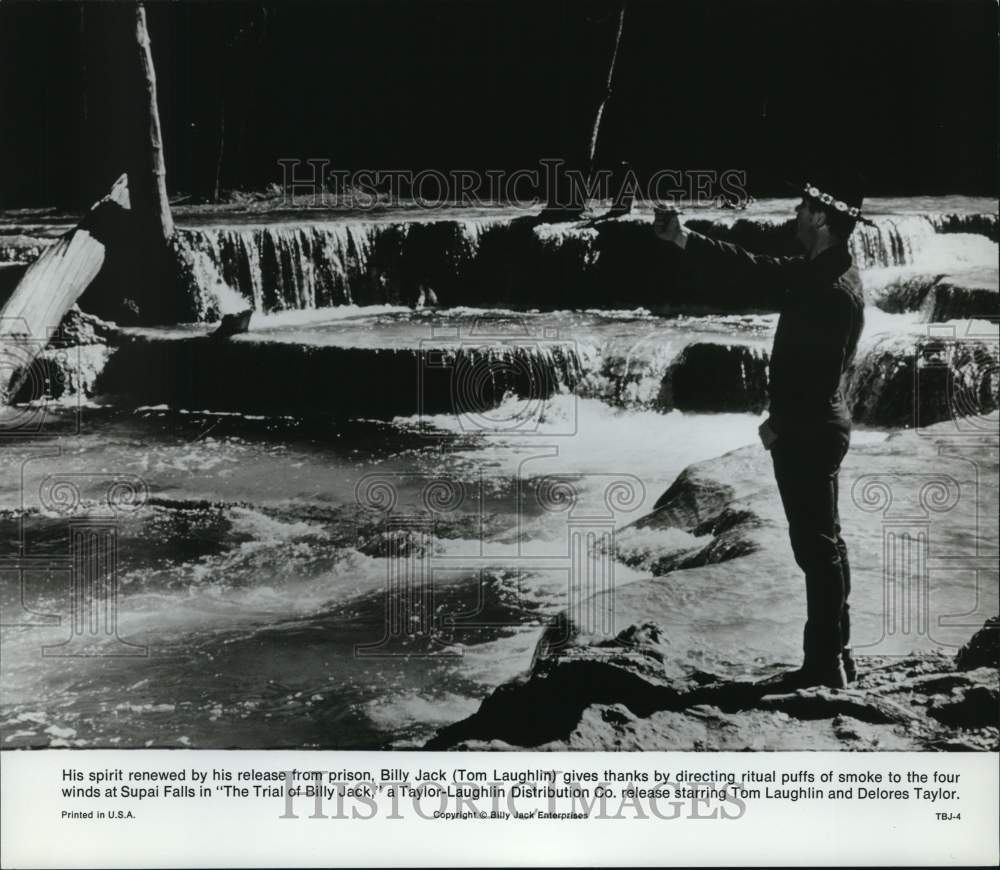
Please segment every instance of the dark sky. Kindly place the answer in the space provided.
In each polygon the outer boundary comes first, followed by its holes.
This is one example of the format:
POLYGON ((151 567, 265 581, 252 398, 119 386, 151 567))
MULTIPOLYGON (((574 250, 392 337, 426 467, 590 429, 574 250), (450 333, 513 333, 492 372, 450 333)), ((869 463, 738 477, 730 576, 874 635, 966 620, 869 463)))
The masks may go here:
MULTIPOLYGON (((148 8, 172 192, 196 190, 215 174, 220 106, 226 120, 221 179, 225 187, 256 188, 280 178, 278 158, 326 158, 339 168, 514 170, 580 148, 587 136, 613 44, 618 0, 468 0, 464 2, 345 0, 319 3, 156 3, 148 8)), ((848 162, 861 167, 874 193, 996 193, 998 102, 997 6, 994 0, 671 0, 662 3, 630 0, 612 100, 604 118, 597 162, 610 167, 627 158, 643 173, 664 169, 747 169, 752 193, 774 193, 778 180, 808 166, 848 162)), ((89 202, 122 171, 121 119, 128 111, 120 86, 132 47, 104 4, 6 2, 0 8, 0 206, 89 202)))

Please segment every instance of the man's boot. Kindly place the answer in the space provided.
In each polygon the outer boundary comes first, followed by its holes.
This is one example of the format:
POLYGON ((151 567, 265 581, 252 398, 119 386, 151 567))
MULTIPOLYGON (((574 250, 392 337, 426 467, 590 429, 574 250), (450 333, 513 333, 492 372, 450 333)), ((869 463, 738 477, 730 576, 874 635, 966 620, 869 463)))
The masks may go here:
POLYGON ((812 664, 804 664, 801 668, 783 672, 756 683, 759 688, 766 690, 768 694, 779 694, 791 692, 801 689, 821 686, 840 689, 846 688, 848 682, 844 667, 838 656, 835 662, 830 662, 823 666, 812 664))
MULTIPOLYGON (((803 632, 804 648, 804 657, 803 664, 800 668, 783 672, 757 683, 759 687, 766 689, 768 693, 777 694, 795 691, 799 689, 820 686, 835 688, 845 688, 848 683, 845 664, 841 658, 841 654, 825 655, 818 652, 812 627, 808 623, 803 632)), ((853 670, 853 658, 851 664, 853 670)))
POLYGON ((841 652, 841 658, 847 683, 852 683, 856 681, 857 677, 857 670, 852 651, 850 647, 844 647, 841 652))

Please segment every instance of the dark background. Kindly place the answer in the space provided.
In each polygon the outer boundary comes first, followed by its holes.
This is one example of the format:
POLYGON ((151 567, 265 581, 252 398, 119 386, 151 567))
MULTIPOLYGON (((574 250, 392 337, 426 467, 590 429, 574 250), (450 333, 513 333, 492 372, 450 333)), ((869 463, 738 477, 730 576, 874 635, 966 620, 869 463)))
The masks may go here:
MULTIPOLYGON (((328 158, 332 168, 533 169, 540 158, 564 156, 584 146, 606 73, 617 22, 618 0, 341 1, 318 3, 151 3, 148 8, 171 192, 211 193, 218 159, 219 119, 225 117, 221 178, 223 188, 252 189, 280 180, 279 158, 328 158)), ((628 158, 642 176, 662 168, 748 170, 751 193, 768 196, 799 167, 848 162, 862 168, 872 194, 996 193, 998 98, 997 6, 994 0, 671 0, 665 3, 630 0, 612 100, 604 116, 597 164, 611 167, 628 158)), ((7 2, 0 5, 0 206, 84 204, 102 194, 123 168, 121 121, 130 112, 121 86, 134 50, 109 4, 7 2)))

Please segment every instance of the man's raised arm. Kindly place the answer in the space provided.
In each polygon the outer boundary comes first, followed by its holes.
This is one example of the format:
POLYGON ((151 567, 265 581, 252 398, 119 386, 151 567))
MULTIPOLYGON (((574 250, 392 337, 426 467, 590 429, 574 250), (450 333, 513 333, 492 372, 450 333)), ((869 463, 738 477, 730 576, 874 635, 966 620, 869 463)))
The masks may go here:
POLYGON ((804 257, 775 257, 751 253, 734 244, 709 238, 685 228, 681 223, 677 211, 663 208, 656 208, 654 212, 654 231, 658 238, 676 245, 695 260, 700 271, 731 279, 751 281, 777 293, 784 288, 790 273, 804 263, 804 257))

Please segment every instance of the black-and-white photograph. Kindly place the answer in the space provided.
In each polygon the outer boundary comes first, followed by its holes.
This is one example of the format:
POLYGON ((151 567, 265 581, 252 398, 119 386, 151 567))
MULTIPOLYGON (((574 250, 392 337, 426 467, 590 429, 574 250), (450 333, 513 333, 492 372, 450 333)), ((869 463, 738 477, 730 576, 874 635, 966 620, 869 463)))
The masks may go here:
POLYGON ((801 0, 338 0, 334 2, 0 2, 0 746, 6 756, 28 750, 171 749, 998 752, 998 470, 1000 383, 997 172, 998 62, 996 1, 801 0))

